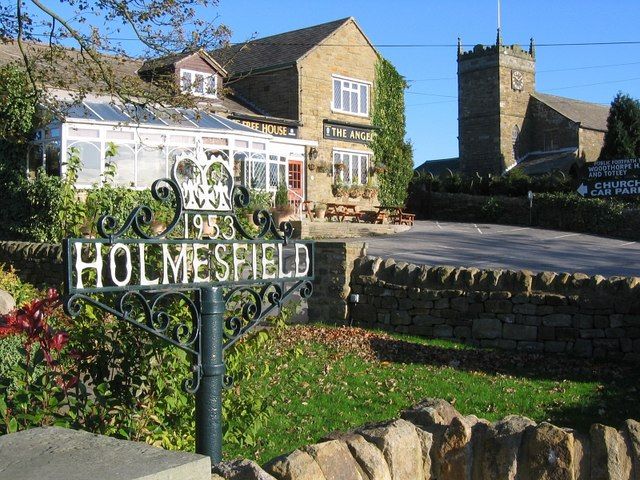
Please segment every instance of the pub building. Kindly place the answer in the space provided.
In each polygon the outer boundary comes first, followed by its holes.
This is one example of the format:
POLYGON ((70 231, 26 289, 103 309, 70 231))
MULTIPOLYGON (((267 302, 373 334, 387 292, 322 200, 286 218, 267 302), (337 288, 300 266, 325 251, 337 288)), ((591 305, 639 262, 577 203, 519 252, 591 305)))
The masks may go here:
MULTIPOLYGON (((61 116, 37 132, 25 164, 27 174, 33 176, 40 166, 50 174, 65 175, 65 164, 72 147, 78 152, 83 166, 77 182, 77 187, 85 189, 101 182, 108 162, 116 165, 115 184, 146 189, 155 179, 168 176, 176 155, 199 148, 233 158, 235 181, 247 187, 275 192, 282 183, 288 186, 290 200, 300 215, 302 201, 327 202, 346 200, 333 197, 332 187, 336 182, 348 186, 372 184, 373 180, 372 150, 368 147, 376 129, 371 123, 371 104, 375 79, 375 65, 380 56, 352 17, 259 39, 210 52, 198 51, 172 55, 145 62, 120 59, 119 74, 137 76, 148 83, 171 74, 183 92, 194 94, 198 102, 198 110, 161 107, 132 108, 98 92, 88 95, 81 102, 73 101, 69 91, 69 104, 61 116), (106 158, 111 143, 117 146, 115 156, 106 158)), ((16 43, 0 44, 0 66, 19 59, 16 43)), ((375 204, 378 200, 359 197, 348 199, 363 206, 375 204)), ((64 100, 66 92, 59 92, 57 97, 64 100)), ((44 47, 33 43, 33 49, 44 47)))

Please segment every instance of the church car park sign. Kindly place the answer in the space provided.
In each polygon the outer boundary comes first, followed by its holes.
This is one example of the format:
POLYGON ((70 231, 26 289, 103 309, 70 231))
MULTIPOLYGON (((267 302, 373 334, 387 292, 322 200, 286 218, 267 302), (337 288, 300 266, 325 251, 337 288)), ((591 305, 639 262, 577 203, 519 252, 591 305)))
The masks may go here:
POLYGON ((583 197, 599 198, 616 197, 631 197, 640 196, 640 159, 618 159, 616 160, 603 160, 592 163, 586 167, 586 177, 581 182, 576 191, 583 197))
POLYGON ((314 275, 314 241, 291 241, 292 227, 286 221, 276 226, 268 211, 255 211, 252 216, 254 235, 239 220, 234 207, 247 207, 250 193, 243 187, 234 185, 232 160, 219 151, 205 151, 200 145, 196 150, 176 157, 170 178, 156 180, 150 188, 154 198, 172 206, 172 220, 158 234, 152 230, 153 212, 149 206, 138 206, 120 226, 115 216, 105 215, 98 220, 97 229, 100 238, 67 238, 63 243, 65 258, 65 309, 72 317, 81 314, 83 304, 90 304, 188 353, 192 360, 191 376, 182 382, 185 390, 196 395, 196 452, 209 456, 214 464, 220 462, 222 457, 222 389, 231 385, 232 379, 225 374, 224 352, 246 334, 250 332, 267 316, 276 312, 283 302, 297 292, 303 299, 311 295, 314 275))

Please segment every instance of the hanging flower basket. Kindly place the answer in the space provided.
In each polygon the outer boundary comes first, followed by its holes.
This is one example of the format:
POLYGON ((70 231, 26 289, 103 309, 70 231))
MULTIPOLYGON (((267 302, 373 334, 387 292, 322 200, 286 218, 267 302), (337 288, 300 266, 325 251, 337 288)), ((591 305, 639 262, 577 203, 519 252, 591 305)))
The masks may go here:
POLYGON ((362 196, 363 195, 363 191, 364 189, 360 186, 355 185, 350 187, 348 191, 349 197, 353 198, 357 198, 362 196))
POLYGON ((371 199, 377 197, 378 191, 378 189, 374 187, 365 187, 362 194, 362 197, 366 199, 371 199))
POLYGON ((341 197, 346 196, 349 192, 348 186, 340 184, 333 184, 332 187, 332 192, 335 197, 341 197))
POLYGON ((374 168, 374 173, 378 175, 385 173, 387 171, 386 167, 380 166, 378 166, 374 168))

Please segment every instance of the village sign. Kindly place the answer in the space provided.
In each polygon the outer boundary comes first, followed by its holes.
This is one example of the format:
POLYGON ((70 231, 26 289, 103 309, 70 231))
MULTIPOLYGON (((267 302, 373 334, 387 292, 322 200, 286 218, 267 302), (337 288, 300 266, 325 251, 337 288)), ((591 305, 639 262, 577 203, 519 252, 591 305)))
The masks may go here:
POLYGON ((209 456, 214 464, 220 462, 222 457, 222 389, 231 385, 231 378, 225 374, 224 351, 253 329, 268 315, 276 313, 282 302, 297 292, 305 299, 312 293, 314 243, 310 241, 291 242, 292 226, 284 222, 276 226, 269 212, 262 210, 253 212, 251 222, 258 233, 251 235, 239 220, 234 207, 247 207, 250 195, 246 188, 234 185, 233 161, 222 151, 206 151, 199 145, 194 152, 188 151, 176 157, 170 178, 156 180, 151 187, 153 198, 171 205, 173 219, 158 233, 154 233, 154 213, 149 206, 138 206, 120 226, 114 215, 104 215, 97 222, 98 238, 69 238, 64 240, 65 266, 65 310, 72 316, 80 314, 83 303, 91 304, 187 352, 193 360, 190 378, 183 381, 183 389, 196 395, 196 452, 209 456))

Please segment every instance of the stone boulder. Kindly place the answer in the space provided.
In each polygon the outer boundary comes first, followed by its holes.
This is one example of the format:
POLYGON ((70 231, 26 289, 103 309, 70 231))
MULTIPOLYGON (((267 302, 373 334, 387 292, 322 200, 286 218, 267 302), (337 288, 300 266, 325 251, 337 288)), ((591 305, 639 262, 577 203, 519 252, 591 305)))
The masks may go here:
POLYGON ((439 446, 437 455, 440 473, 437 478, 456 480, 465 480, 470 478, 473 460, 473 453, 471 449, 472 429, 470 424, 464 418, 458 417, 454 417, 451 423, 445 431, 441 442, 439 446))
POLYGON ((311 455, 306 452, 300 450, 296 450, 285 456, 276 457, 264 466, 264 470, 271 474, 279 480, 327 480, 319 466, 311 455))
POLYGON ((16 303, 12 295, 8 292, 0 289, 0 315, 5 315, 7 314, 16 308, 16 303))
POLYGON ((591 447, 591 480, 626 480, 630 478, 632 465, 632 460, 630 455, 624 438, 616 429, 600 424, 593 424, 590 429, 591 447))
POLYGON ((636 478, 640 475, 640 423, 631 419, 627 419, 624 426, 628 438, 632 459, 633 470, 636 478))
POLYGON ((219 463, 212 468, 213 474, 227 480, 276 480, 273 476, 266 472, 258 465, 252 461, 244 459, 236 459, 231 461, 219 463))
POLYGON ((523 434, 526 429, 537 425, 533 421, 525 417, 515 416, 508 416, 503 419, 491 425, 486 432, 482 447, 481 463, 474 470, 474 479, 491 479, 512 480, 516 478, 518 456, 523 434))
POLYGON ((437 425, 448 426, 454 418, 462 418, 462 416, 451 404, 444 400, 433 398, 428 398, 400 413, 402 418, 425 430, 432 425, 437 425))
POLYGON ((332 440, 309 446, 307 446, 302 449, 313 457, 327 480, 367 480, 357 462, 352 456, 346 443, 340 440, 332 440))
POLYGON ((361 435, 354 433, 338 434, 340 433, 329 436, 335 439, 341 440, 346 443, 353 457, 357 462, 364 480, 391 480, 391 474, 383 454, 374 444, 367 441, 361 435))
POLYGON ((402 419, 366 427, 356 431, 368 441, 376 445, 382 452, 390 471, 393 480, 417 480, 425 478, 421 442, 414 425, 402 419))
POLYGON ((522 442, 522 458, 518 470, 521 480, 574 480, 574 473, 576 469, 576 464, 574 456, 574 439, 573 434, 548 423, 544 422, 535 427, 526 430, 522 442))

